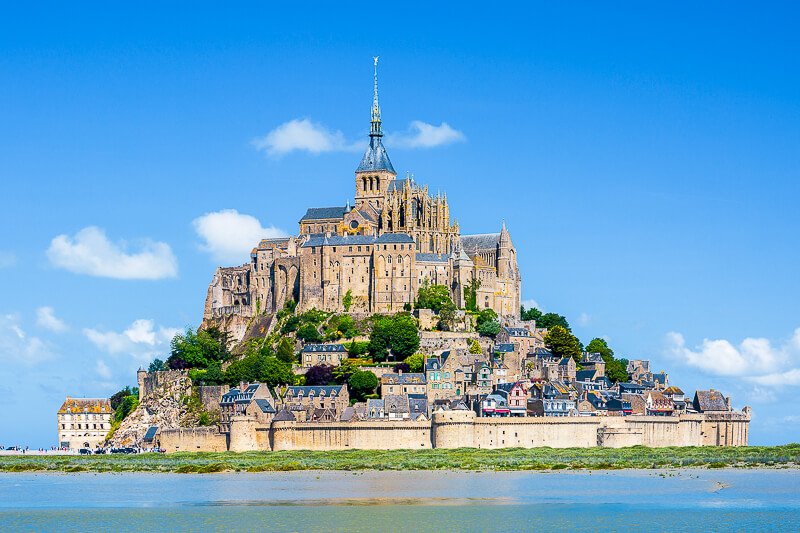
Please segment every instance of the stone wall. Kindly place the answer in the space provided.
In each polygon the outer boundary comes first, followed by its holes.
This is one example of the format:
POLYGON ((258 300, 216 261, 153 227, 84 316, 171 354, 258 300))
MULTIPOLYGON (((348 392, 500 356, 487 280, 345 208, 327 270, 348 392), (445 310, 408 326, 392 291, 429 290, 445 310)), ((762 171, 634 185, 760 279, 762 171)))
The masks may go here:
MULTIPOLYGON (((426 354, 433 355, 437 355, 445 351, 468 350, 473 339, 485 340, 487 345, 492 342, 487 338, 480 339, 478 333, 464 332, 449 332, 427 331, 420 331, 420 346, 419 351, 426 354)), ((489 349, 484 346, 485 342, 480 342, 486 353, 489 349)))
POLYGON ((230 387, 226 385, 206 385, 197 387, 198 396, 203 407, 206 411, 219 411, 220 407, 219 404, 223 395, 229 391, 230 387))
POLYGON ((163 429, 158 432, 157 439, 163 449, 169 452, 187 451, 202 452, 219 452, 228 450, 227 434, 219 433, 216 427, 204 427, 200 428, 191 428, 163 429))
MULTIPOLYGON (((750 412, 691 415, 676 417, 561 417, 479 418, 471 411, 441 411, 434 413, 432 422, 397 421, 313 423, 283 422, 261 423, 253 417, 238 416, 233 419, 226 449, 239 452, 253 450, 328 450, 361 449, 366 450, 452 448, 508 448, 627 447, 641 445, 651 447, 680 446, 746 446, 750 412)), ((168 451, 203 451, 225 449, 226 436, 213 429, 199 428, 161 431, 161 445, 168 451)))

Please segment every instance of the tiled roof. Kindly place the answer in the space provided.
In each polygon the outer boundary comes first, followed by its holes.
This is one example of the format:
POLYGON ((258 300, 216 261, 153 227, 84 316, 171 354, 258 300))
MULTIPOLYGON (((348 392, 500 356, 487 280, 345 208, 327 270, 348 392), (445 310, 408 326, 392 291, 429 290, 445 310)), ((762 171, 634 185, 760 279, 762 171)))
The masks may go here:
POLYGON ((424 373, 404 373, 402 374, 388 373, 382 375, 381 382, 388 384, 426 384, 426 377, 424 373))
POLYGON ((461 246, 467 253, 477 251, 495 251, 501 235, 498 233, 492 233, 489 234, 462 235, 460 239, 461 246))
POLYGON ((514 343, 499 343, 501 344, 496 344, 493 351, 497 353, 505 353, 514 352, 516 349, 514 343))
POLYGON ((371 137, 369 145, 355 172, 365 172, 381 170, 386 170, 396 174, 388 155, 379 137, 371 137))
POLYGON ((156 434, 158 430, 158 426, 150 426, 147 430, 143 438, 143 441, 147 442, 151 442, 155 437, 156 434))
POLYGON ((301 246, 304 248, 315 246, 327 246, 362 245, 367 245, 375 243, 375 237, 364 235, 344 235, 346 236, 334 235, 328 236, 321 234, 314 234, 301 246))
POLYGON ((316 396, 323 394, 329 397, 332 393, 339 394, 344 385, 335 385, 333 386, 291 386, 286 388, 286 395, 291 394, 293 396, 298 396, 301 394, 304 396, 308 396, 313 393, 316 396))
POLYGON ((712 390, 708 390, 706 391, 698 390, 695 394, 694 402, 693 402, 695 409, 701 412, 706 411, 728 411, 727 401, 720 391, 712 390))
POLYGON ((506 327, 504 329, 509 336, 516 337, 530 337, 530 331, 525 328, 514 328, 506 327))
POLYGON ((446 254, 424 253, 416 253, 416 262, 429 262, 448 263, 448 257, 446 254))
POLYGON ((296 419, 293 413, 285 409, 283 409, 277 413, 273 419, 274 422, 289 421, 295 421, 296 419))
POLYGON ((387 395, 383 397, 385 412, 388 413, 396 413, 400 414, 409 412, 409 400, 407 395, 387 395))
POLYGON ((306 344, 301 351, 306 352, 346 352, 346 349, 343 344, 306 344))
POLYGON ((338 206, 336 207, 324 207, 308 208, 305 215, 301 219, 301 221, 314 220, 322 220, 341 219, 347 211, 347 206, 338 206))
POLYGON ((414 243, 413 238, 407 234, 403 233, 386 233, 376 238, 375 243, 385 244, 390 243, 414 243))
POLYGON ((109 399, 105 398, 70 398, 68 397, 58 411, 58 414, 75 413, 89 413, 100 414, 113 412, 109 399))
POLYGON ((263 413, 275 413, 276 411, 272 405, 270 404, 268 400, 259 398, 254 400, 254 401, 261 411, 263 413))

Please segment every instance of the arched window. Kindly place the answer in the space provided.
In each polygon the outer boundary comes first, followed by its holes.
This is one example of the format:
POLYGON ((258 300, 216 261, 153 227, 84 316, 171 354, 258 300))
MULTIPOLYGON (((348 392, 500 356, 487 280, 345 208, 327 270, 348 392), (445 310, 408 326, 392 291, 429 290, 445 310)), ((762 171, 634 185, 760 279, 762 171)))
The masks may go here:
POLYGON ((400 263, 404 262, 403 261, 402 256, 398 256, 397 262, 400 263))
POLYGON ((376 189, 379 190, 380 190, 380 178, 379 176, 375 178, 376 180, 376 189))
POLYGON ((387 263, 390 264, 392 263, 392 257, 390 254, 387 258, 387 263))

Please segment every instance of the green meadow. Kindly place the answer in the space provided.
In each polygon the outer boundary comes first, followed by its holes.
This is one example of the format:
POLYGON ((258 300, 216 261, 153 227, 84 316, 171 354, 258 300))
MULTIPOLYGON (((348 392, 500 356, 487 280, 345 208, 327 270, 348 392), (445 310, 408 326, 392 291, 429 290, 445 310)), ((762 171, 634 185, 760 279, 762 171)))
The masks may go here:
POLYGON ((598 470, 621 469, 762 467, 797 467, 800 463, 800 443, 781 446, 721 447, 676 447, 658 448, 634 447, 617 449, 603 448, 579 448, 557 449, 549 448, 492 450, 484 449, 446 449, 375 451, 369 450, 252 452, 236 453, 232 452, 204 453, 183 452, 170 454, 147 453, 131 455, 53 456, 23 455, 0 456, 0 472, 137 472, 190 473, 288 471, 305 470, 338 470, 343 471, 386 470, 539 471, 581 469, 598 470))

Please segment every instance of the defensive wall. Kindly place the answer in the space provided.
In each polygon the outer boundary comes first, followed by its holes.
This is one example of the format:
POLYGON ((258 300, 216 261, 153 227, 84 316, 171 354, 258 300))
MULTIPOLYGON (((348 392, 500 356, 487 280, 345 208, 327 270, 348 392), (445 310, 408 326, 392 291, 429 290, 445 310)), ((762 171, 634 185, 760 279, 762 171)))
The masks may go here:
POLYGON ((222 434, 207 428, 166 430, 161 433, 161 444, 168 452, 181 451, 322 450, 360 449, 365 450, 451 448, 524 448, 547 447, 559 448, 574 447, 625 447, 639 445, 651 447, 680 446, 747 446, 749 412, 740 413, 696 414, 669 417, 649 416, 480 418, 470 411, 443 411, 434 413, 432 422, 393 421, 312 423, 289 421, 263 423, 252 417, 238 416, 232 420, 230 434, 222 434))

